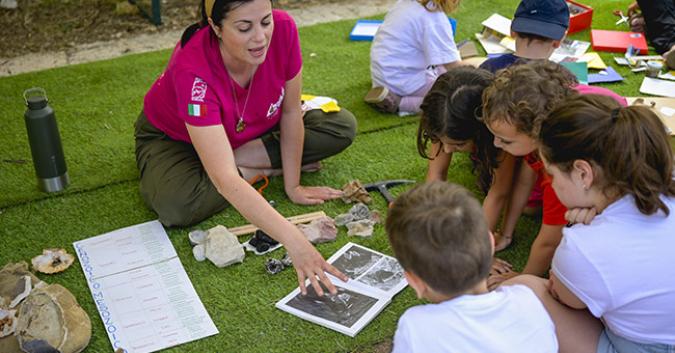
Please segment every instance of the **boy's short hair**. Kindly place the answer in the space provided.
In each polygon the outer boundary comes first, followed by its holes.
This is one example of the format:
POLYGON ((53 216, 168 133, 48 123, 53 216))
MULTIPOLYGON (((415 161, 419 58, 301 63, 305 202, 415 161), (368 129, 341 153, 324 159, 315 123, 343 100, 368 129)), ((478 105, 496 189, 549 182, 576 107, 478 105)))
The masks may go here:
POLYGON ((505 121, 515 126, 516 130, 533 138, 537 138, 541 122, 556 105, 566 97, 575 93, 573 86, 578 83, 575 76, 565 67, 547 60, 539 60, 520 65, 514 65, 498 72, 493 84, 484 90, 482 99, 483 103, 483 112, 482 119, 488 126, 495 121, 505 121))
POLYGON ((564 37, 569 25, 569 9, 565 0, 522 0, 516 10, 511 26, 511 30, 523 38, 529 39, 560 40, 564 37))
POLYGON ((398 197, 389 210, 386 222, 386 230, 396 257, 405 270, 416 275, 435 291, 447 295, 457 295, 465 292, 487 278, 492 264, 492 248, 487 224, 480 204, 464 187, 444 182, 436 181, 416 186, 398 197))

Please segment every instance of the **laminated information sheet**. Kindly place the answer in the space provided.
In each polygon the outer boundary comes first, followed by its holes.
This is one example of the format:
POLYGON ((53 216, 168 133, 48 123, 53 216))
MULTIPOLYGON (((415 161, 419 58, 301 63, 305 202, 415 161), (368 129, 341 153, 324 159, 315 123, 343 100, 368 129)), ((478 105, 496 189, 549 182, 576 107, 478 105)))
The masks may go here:
POLYGON ((218 331, 195 291, 162 225, 156 220, 79 241, 73 244, 98 310, 114 350, 121 348, 130 353, 143 353, 156 351, 216 334, 218 331))

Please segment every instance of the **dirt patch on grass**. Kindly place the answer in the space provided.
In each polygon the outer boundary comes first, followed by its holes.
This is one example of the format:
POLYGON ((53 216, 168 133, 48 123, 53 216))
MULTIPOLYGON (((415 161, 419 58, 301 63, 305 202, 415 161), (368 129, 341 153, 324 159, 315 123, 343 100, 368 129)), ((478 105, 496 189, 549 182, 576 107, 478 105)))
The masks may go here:
MULTIPOLYGON (((199 0, 161 0, 162 25, 156 26, 138 12, 135 6, 130 5, 123 0, 18 0, 18 9, 0 9, 0 57, 8 58, 30 53, 65 50, 81 44, 131 37, 139 34, 178 30, 184 28, 198 20, 199 0)), ((272 2, 275 8, 291 9, 328 3, 338 3, 340 0, 281 0, 272 2)), ((150 14, 150 0, 139 0, 139 6, 150 14)))

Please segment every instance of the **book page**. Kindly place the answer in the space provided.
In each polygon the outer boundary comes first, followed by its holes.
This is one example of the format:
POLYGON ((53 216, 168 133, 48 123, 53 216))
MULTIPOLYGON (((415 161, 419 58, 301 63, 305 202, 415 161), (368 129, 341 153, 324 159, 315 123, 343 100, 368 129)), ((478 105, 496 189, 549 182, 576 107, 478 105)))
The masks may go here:
POLYGON ((365 327, 390 301, 389 297, 382 297, 362 292, 346 283, 330 278, 337 290, 337 294, 333 295, 329 294, 326 288, 322 285, 325 294, 320 297, 307 281, 307 295, 302 295, 298 287, 277 303, 276 307, 301 318, 353 337, 365 327))
POLYGON ((121 348, 130 353, 148 353, 219 333, 193 287, 162 225, 157 220, 122 229, 73 243, 94 300, 113 348, 121 348))
POLYGON ((396 294, 407 285, 402 268, 396 259, 392 257, 350 242, 345 245, 332 256, 327 261, 351 279, 364 285, 386 293, 390 297, 396 294))

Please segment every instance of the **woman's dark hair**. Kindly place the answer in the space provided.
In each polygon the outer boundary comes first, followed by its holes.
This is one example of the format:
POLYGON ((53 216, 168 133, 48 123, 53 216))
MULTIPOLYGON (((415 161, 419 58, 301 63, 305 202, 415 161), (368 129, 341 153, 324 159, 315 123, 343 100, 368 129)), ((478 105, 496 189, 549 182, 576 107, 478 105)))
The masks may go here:
POLYGON ((539 134, 541 156, 549 163, 554 165, 566 173, 570 172, 575 160, 585 160, 599 170, 598 185, 606 195, 614 192, 620 196, 628 194, 632 195, 640 212, 649 215, 661 210, 669 215, 669 209, 660 199, 660 195, 675 196, 675 181, 673 177, 673 154, 670 147, 665 126, 658 117, 650 108, 643 106, 623 107, 611 97, 591 94, 579 96, 575 94, 562 101, 542 122, 539 134))
POLYGON ((454 140, 463 141, 472 141, 476 149, 472 159, 473 169, 478 175, 477 183, 485 193, 492 183, 493 171, 498 165, 497 157, 499 150, 493 144, 494 137, 480 119, 480 115, 482 111, 482 91, 491 84, 494 78, 493 74, 488 71, 467 66, 461 66, 452 69, 438 77, 430 90, 425 97, 421 106, 422 113, 417 134, 417 148, 419 153, 423 158, 432 159, 437 156, 429 156, 427 152, 429 142, 438 142, 441 137, 447 137, 454 140))
POLYGON ((216 26, 220 27, 223 20, 229 12, 238 7, 254 0, 201 0, 200 9, 201 17, 200 21, 186 28, 181 37, 181 47, 185 46, 195 32, 200 29, 208 25, 208 18, 210 17, 216 26), (211 14, 206 13, 208 10, 206 4, 208 2, 213 2, 211 14))

